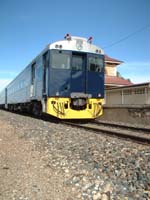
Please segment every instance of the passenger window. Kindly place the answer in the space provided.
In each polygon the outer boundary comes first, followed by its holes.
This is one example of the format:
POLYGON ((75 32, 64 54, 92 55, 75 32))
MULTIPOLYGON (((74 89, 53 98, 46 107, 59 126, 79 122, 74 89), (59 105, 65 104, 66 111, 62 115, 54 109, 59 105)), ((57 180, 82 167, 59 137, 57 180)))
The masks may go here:
POLYGON ((98 72, 102 72, 103 70, 103 60, 101 58, 97 57, 89 57, 88 64, 88 71, 98 72))
POLYGON ((81 71, 83 66, 83 60, 82 56, 74 55, 72 57, 72 70, 79 71, 81 71))

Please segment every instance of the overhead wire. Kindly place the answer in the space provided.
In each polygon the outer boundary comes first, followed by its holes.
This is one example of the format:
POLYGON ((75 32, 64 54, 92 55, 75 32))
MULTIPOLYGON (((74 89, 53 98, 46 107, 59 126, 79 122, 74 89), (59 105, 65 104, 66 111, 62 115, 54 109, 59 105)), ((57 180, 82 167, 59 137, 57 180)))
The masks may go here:
POLYGON ((131 37, 132 37, 138 33, 141 32, 150 27, 150 24, 147 24, 147 25, 139 29, 134 32, 131 33, 117 41, 112 43, 108 45, 103 47, 103 49, 105 49, 116 45, 126 40, 131 37))

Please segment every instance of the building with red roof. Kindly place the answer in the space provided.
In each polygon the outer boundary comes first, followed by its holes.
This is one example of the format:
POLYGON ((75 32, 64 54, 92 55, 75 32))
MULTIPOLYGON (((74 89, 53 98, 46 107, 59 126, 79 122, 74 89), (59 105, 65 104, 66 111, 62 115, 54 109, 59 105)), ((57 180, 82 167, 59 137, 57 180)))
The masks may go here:
POLYGON ((122 108, 129 107, 140 107, 145 108, 145 116, 149 116, 150 100, 150 82, 146 83, 137 84, 133 84, 130 80, 127 80, 120 76, 120 75, 117 71, 117 66, 123 63, 123 62, 110 57, 106 55, 105 56, 105 102, 105 106, 110 108, 117 107, 124 107, 122 108))
POLYGON ((112 58, 107 55, 105 55, 105 86, 106 88, 115 87, 126 86, 134 84, 128 80, 127 80, 122 77, 118 76, 117 67, 119 65, 123 63, 123 61, 120 61, 116 59, 112 58))

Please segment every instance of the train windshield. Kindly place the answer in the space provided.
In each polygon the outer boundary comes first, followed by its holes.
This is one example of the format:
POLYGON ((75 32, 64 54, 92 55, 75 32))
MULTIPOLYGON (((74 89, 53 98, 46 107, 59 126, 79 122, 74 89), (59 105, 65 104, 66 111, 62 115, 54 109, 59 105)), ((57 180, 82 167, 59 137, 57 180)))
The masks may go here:
POLYGON ((103 57, 99 56, 99 55, 83 53, 75 52, 71 52, 73 53, 66 51, 60 50, 53 50, 51 56, 51 67, 54 69, 65 69, 75 71, 84 71, 95 72, 99 72, 99 73, 104 71, 104 66, 103 57))
POLYGON ((59 69, 70 69, 70 64, 71 58, 69 54, 65 53, 64 53, 61 51, 57 52, 53 52, 52 55, 51 59, 52 57, 52 62, 51 64, 52 68, 59 69))
POLYGON ((83 69, 84 58, 82 54, 73 54, 72 57, 72 70, 75 71, 82 71, 83 69))
POLYGON ((88 61, 88 71, 99 72, 103 72, 104 64, 103 59, 97 56, 91 55, 93 56, 89 56, 88 61))

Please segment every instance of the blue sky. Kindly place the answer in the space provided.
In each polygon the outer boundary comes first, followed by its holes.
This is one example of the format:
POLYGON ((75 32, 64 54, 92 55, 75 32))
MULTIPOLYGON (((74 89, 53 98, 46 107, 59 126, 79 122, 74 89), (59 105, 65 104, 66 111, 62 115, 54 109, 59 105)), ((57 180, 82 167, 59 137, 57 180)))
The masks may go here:
POLYGON ((48 43, 63 39, 65 34, 68 33, 75 36, 86 37, 93 36, 93 43, 103 48, 106 54, 119 60, 124 61, 124 64, 120 65, 118 70, 124 78, 130 78, 132 82, 137 83, 146 82, 150 81, 150 0, 75 0, 11 0, 0 0, 0 90, 20 72, 48 43), (127 40, 121 40, 129 35, 130 35, 127 40))

